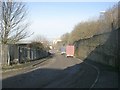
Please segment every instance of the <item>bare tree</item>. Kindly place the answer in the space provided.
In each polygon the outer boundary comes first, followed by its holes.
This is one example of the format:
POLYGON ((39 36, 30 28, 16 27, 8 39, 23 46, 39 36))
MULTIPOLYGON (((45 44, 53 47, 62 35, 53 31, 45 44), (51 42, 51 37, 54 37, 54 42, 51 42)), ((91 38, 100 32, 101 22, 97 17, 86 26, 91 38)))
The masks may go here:
POLYGON ((35 36, 33 40, 32 41, 32 42, 41 43, 42 43, 45 49, 48 49, 50 43, 48 39, 45 37, 41 35, 36 35, 38 36, 35 36))
POLYGON ((69 42, 69 35, 70 37, 69 33, 66 33, 61 36, 62 42, 64 44, 68 44, 69 42))
POLYGON ((95 20, 90 20, 92 21, 88 20, 84 22, 81 22, 76 25, 73 30, 70 34, 70 38, 71 42, 74 42, 82 39, 89 38, 95 35, 101 34, 107 32, 111 32, 112 30, 116 30, 118 27, 118 20, 119 22, 118 17, 118 6, 117 4, 115 5, 111 8, 107 9, 106 12, 101 16, 100 14, 100 18, 99 18, 95 20))
POLYGON ((1 40, 2 44, 14 43, 29 36, 30 36, 26 30, 29 25, 30 24, 26 22, 26 17, 27 13, 26 4, 22 2, 15 2, 12 0, 9 0, 1 2, 1 16, 0 16, 1 18, 0 23, 1 21, 0 25, 1 23, 0 28, 1 28, 0 33, 1 40))
MULTIPOLYGON (((1 18, 2 14, 2 2, 0 0, 0 34, 1 36, 1 30, 2 30, 1 26, 2 16, 1 18)), ((1 41, 1 37, 0 36, 0 41, 1 41)))
POLYGON ((27 32, 27 28, 29 25, 26 20, 27 12, 26 4, 22 2, 16 2, 13 0, 2 0, 0 3, 0 41, 2 44, 2 60, 3 64, 2 62, 3 66, 5 64, 6 66, 6 64, 10 65, 9 51, 7 47, 6 49, 6 45, 9 44, 13 44, 19 41, 20 40, 30 36, 30 33, 27 32))

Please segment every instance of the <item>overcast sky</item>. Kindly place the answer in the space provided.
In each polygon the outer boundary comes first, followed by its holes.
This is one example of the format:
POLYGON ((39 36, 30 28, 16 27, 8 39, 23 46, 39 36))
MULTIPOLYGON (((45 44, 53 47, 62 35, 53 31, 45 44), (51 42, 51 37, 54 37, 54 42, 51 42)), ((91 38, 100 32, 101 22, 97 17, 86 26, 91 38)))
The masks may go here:
POLYGON ((31 25, 29 29, 32 32, 34 32, 34 35, 27 39, 31 39, 37 35, 42 35, 46 37, 50 40, 52 40, 59 37, 63 34, 67 32, 71 32, 74 28, 75 25, 82 21, 85 21, 89 19, 96 19, 99 15, 101 10, 102 11, 107 10, 108 8, 113 6, 113 5, 117 3, 118 2, 27 2, 28 9, 29 13, 28 17, 30 22, 31 22, 31 25))

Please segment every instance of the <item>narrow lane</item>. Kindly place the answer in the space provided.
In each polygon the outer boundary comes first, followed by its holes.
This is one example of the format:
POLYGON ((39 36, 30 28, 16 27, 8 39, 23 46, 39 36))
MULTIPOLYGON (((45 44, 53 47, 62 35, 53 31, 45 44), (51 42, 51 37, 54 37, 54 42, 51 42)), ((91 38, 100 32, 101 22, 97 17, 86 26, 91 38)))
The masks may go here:
POLYGON ((56 55, 54 58, 50 59, 51 61, 41 66, 39 63, 39 66, 35 67, 38 69, 33 70, 33 71, 21 74, 11 77, 4 79, 3 80, 3 88, 11 88, 9 87, 16 88, 49 88, 55 88, 53 87, 62 88, 80 88, 89 88, 94 82, 97 76, 97 73, 95 69, 77 59, 73 58, 67 58, 64 56, 60 55, 56 55))

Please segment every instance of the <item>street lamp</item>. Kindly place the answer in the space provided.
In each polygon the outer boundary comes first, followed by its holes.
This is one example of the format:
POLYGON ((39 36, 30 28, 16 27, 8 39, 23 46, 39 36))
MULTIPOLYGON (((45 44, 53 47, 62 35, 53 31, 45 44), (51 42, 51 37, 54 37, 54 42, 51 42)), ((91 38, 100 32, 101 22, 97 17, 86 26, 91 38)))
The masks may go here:
POLYGON ((106 11, 100 11, 100 18, 102 18, 106 11))
POLYGON ((107 11, 100 11, 101 14, 103 14, 107 11))

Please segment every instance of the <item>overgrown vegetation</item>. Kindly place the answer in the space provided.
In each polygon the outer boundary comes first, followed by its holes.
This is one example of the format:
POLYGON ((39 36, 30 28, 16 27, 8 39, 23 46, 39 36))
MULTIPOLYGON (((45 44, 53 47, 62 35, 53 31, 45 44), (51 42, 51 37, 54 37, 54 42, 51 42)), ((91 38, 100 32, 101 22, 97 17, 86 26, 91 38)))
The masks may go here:
POLYGON ((49 46, 50 43, 48 39, 43 36, 39 35, 36 35, 38 36, 34 36, 36 37, 32 39, 34 40, 30 41, 33 43, 31 43, 32 47, 36 48, 47 51, 50 49, 49 46))
POLYGON ((40 42, 33 42, 30 44, 32 48, 39 49, 43 49, 44 51, 44 47, 42 43, 40 42))
POLYGON ((67 33, 61 36, 61 38, 63 42, 64 43, 68 44, 69 43, 73 44, 74 42, 79 40, 89 38, 95 35, 101 34, 107 32, 109 32, 114 29, 114 30, 118 28, 118 6, 117 4, 115 5, 111 8, 110 8, 103 13, 102 12, 97 20, 90 20, 83 22, 81 22, 76 25, 71 33, 67 33))
POLYGON ((117 52, 118 48, 118 27, 118 6, 117 4, 110 8, 104 12, 102 12, 97 20, 90 20, 83 22, 78 23, 74 28, 72 32, 68 34, 67 33, 61 36, 62 42, 66 44, 74 44, 75 46, 75 56, 83 60, 89 59, 90 60, 91 60, 105 64, 117 67, 117 69, 119 65, 118 62, 118 56, 117 52))

